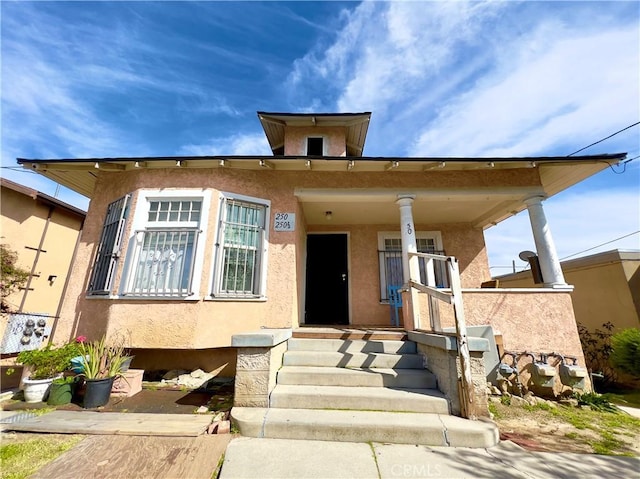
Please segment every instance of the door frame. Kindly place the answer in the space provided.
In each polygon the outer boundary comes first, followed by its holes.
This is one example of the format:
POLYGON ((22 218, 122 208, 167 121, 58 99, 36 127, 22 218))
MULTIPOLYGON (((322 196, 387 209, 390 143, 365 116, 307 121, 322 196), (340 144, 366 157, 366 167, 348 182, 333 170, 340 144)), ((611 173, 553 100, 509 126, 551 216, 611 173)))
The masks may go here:
MULTIPOLYGON (((347 260, 347 291, 348 313, 348 324, 344 326, 352 325, 352 300, 351 277, 351 247, 350 231, 307 231, 305 235, 304 250, 304 273, 302 278, 303 284, 303 294, 302 307, 300 313, 300 324, 305 325, 306 295, 307 286, 306 282, 307 264, 307 236, 312 235, 323 235, 338 234, 346 236, 347 260)), ((321 328, 323 325, 319 325, 321 328)))

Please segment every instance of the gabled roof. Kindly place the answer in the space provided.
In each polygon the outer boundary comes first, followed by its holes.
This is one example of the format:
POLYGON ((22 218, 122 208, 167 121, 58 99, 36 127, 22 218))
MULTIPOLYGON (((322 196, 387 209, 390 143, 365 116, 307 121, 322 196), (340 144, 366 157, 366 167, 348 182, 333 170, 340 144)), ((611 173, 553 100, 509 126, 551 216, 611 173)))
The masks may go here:
POLYGON ((371 112, 355 113, 276 113, 259 111, 257 113, 270 145, 272 152, 276 155, 283 151, 285 136, 285 127, 329 127, 338 126, 346 128, 346 136, 347 156, 354 157, 362 157, 364 145, 371 115, 371 112))
POLYGON ((31 197, 31 198, 49 206, 58 207, 83 218, 86 217, 86 212, 83 210, 39 191, 4 178, 0 178, 0 184, 3 188, 7 188, 27 196, 31 197))

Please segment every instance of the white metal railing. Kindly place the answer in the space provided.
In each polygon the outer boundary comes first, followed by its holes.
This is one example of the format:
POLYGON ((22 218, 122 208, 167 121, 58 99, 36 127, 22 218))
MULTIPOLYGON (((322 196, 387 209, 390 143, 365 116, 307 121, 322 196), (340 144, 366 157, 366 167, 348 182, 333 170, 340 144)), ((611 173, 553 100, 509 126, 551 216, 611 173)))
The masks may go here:
POLYGON ((177 228, 173 229, 148 229, 135 232, 136 246, 133 258, 133 273, 125 293, 127 295, 145 297, 184 297, 192 295, 192 279, 196 249, 197 239, 200 230, 196 228, 177 228))
MULTIPOLYGON (((427 284, 422 284, 420 280, 410 279, 408 286, 425 293, 431 298, 453 305, 457 345, 457 353, 460 360, 461 372, 461 411, 463 417, 475 418, 474 390, 471 373, 470 355, 464 311, 458 261, 455 257, 434 254, 409 252, 409 261, 412 257, 419 258, 424 258, 427 263, 427 271, 433 271, 432 262, 437 261, 444 262, 447 268, 450 284, 449 290, 435 288, 435 278, 427 278, 427 284)), ((412 306, 409 311, 415 328, 420 330, 420 324, 415 324, 414 308, 419 306, 412 301, 412 306)))

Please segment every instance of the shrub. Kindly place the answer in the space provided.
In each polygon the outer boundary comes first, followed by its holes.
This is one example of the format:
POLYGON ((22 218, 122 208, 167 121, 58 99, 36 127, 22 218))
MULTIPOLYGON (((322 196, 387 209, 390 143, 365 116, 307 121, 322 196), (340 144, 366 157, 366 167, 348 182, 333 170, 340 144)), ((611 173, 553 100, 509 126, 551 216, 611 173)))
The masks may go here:
POLYGON ((601 373, 603 377, 602 381, 606 386, 616 382, 618 378, 616 370, 611 365, 609 360, 612 350, 611 340, 612 334, 612 330, 614 326, 611 322, 602 324, 602 329, 589 330, 582 324, 578 322, 578 330, 587 368, 594 373, 601 373))
POLYGON ((584 405, 589 406, 594 410, 611 412, 616 413, 618 412, 616 406, 610 403, 606 396, 595 393, 590 392, 582 394, 575 392, 574 396, 580 406, 584 405))
POLYGON ((18 288, 24 286, 29 275, 28 271, 22 269, 16 265, 17 259, 17 253, 9 248, 4 244, 0 244, 1 275, 0 280, 1 301, 0 305, 2 313, 8 313, 12 311, 12 307, 5 299, 18 288))
POLYGON ((55 377, 71 367, 71 359, 80 354, 81 349, 80 344, 76 342, 71 342, 59 348, 55 348, 49 345, 41 349, 23 351, 19 353, 16 359, 18 363, 23 364, 32 368, 30 379, 45 379, 55 377))
POLYGON ((620 371, 631 375, 640 379, 640 329, 636 328, 630 328, 621 331, 612 336, 611 340, 612 348, 612 352, 610 357, 612 365, 620 371))

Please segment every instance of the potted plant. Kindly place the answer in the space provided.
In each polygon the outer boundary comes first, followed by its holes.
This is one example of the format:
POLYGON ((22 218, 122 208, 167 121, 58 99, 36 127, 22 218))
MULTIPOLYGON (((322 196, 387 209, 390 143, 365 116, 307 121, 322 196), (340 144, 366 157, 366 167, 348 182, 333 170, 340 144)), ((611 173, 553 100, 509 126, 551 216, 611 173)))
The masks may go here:
POLYGON ((71 402, 77 382, 77 376, 74 375, 70 376, 64 376, 53 379, 50 389, 47 401, 47 405, 63 405, 71 402))
POLYGON ((31 403, 43 401, 51 385, 52 381, 70 367, 71 362, 71 358, 78 354, 79 348, 78 343, 73 342, 58 348, 48 345, 45 348, 20 352, 17 358, 17 362, 29 367, 31 371, 29 377, 23 380, 25 401, 31 403))
POLYGON ((124 347, 121 341, 116 341, 111 345, 107 345, 104 337, 99 340, 82 344, 81 365, 86 384, 83 407, 88 408, 92 408, 103 406, 108 403, 111 391, 115 378, 121 375, 123 365, 130 357, 126 355, 124 347))

